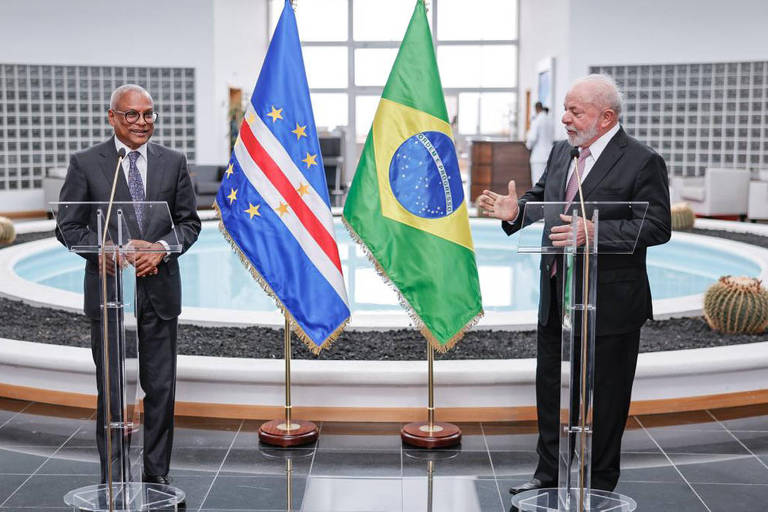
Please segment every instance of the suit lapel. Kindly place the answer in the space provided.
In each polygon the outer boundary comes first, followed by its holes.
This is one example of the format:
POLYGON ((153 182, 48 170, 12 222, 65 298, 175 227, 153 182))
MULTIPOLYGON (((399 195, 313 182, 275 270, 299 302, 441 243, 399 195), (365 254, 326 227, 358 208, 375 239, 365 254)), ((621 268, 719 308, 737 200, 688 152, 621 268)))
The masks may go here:
POLYGON ((616 163, 624 153, 624 148, 627 143, 627 138, 623 129, 620 129, 607 145, 582 183, 582 190, 585 197, 589 197, 590 194, 610 172, 616 163))
MULTIPOLYGON (((117 165, 118 156, 114 141, 114 136, 101 145, 100 153, 101 159, 100 169, 107 181, 108 185, 106 194, 102 200, 108 203, 117 165)), ((122 166, 117 170, 118 174, 114 198, 114 202, 131 202, 132 198, 122 166)), ((141 232, 136 221, 135 212, 133 209, 127 210, 123 207, 126 222, 132 238, 139 238, 141 232)), ((113 219, 116 218, 113 210, 113 219)))
MULTIPOLYGON (((152 144, 148 144, 147 149, 147 186, 146 201, 161 201, 160 192, 163 178, 166 176, 163 171, 164 159, 164 152, 159 146, 152 144)), ((154 221, 155 220, 169 216, 165 208, 155 206, 145 209, 146 223, 146 232, 148 235, 152 233, 154 221)))
POLYGON ((147 191, 146 195, 147 201, 156 201, 160 200, 159 195, 163 177, 163 151, 157 146, 153 144, 148 144, 147 149, 147 191))
MULTIPOLYGON (((109 140, 102 144, 99 152, 101 158, 100 169, 108 184, 106 197, 102 200, 108 201, 114 179, 118 159, 118 155, 115 147, 114 138, 110 138, 109 140)), ((116 170, 119 174, 116 187, 114 201, 132 201, 130 191, 124 173, 121 168, 116 170)))

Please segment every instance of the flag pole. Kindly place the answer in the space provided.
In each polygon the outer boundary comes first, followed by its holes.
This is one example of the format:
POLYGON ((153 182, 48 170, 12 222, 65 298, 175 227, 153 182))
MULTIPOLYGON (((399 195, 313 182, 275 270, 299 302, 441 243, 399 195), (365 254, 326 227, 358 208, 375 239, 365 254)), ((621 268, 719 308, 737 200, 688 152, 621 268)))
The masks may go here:
POLYGON ((284 329, 284 348, 285 370, 285 423, 279 427, 283 430, 289 431, 293 428, 299 426, 291 423, 291 352, 291 340, 290 321, 286 315, 284 329))
POLYGON ((317 426, 312 422, 292 419, 291 391, 291 321, 287 313, 285 315, 284 334, 285 390, 284 418, 269 421, 261 425, 259 429, 259 438, 262 443, 284 447, 304 445, 314 442, 318 436, 317 426))
POLYGON ((293 510, 292 503, 292 460, 289 456, 286 460, 286 475, 287 479, 286 492, 286 500, 287 498, 286 510, 290 512, 293 510))
POLYGON ((428 395, 427 422, 415 422, 405 425, 401 430, 401 439, 407 444, 423 448, 437 448, 453 446, 459 444, 461 440, 461 430, 455 424, 435 421, 434 392, 434 348, 429 340, 427 340, 428 384, 428 395))
POLYGON ((433 372, 434 350, 430 342, 427 340, 428 362, 428 426, 429 432, 435 432, 434 415, 434 376, 433 372))

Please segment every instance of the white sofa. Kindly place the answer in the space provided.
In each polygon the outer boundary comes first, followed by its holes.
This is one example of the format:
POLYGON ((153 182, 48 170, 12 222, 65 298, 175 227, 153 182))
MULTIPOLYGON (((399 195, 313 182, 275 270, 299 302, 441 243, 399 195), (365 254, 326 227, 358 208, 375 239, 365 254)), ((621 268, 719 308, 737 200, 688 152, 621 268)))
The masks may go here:
POLYGON ((750 174, 749 169, 707 168, 703 177, 688 178, 674 177, 671 181, 671 198, 673 202, 683 201, 688 203, 695 214, 702 216, 737 215, 746 216, 748 208, 748 201, 750 174))

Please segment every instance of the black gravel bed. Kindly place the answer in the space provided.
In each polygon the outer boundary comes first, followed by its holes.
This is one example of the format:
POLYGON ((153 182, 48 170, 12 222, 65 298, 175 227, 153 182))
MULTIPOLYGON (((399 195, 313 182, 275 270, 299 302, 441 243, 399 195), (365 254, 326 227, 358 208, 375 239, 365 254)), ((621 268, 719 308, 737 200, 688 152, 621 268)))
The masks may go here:
POLYGON ((32 241, 48 238, 54 237, 55 235, 54 231, 46 231, 44 232, 37 232, 33 233, 17 234, 16 239, 10 244, 0 244, 0 249, 32 241))
POLYGON ((684 231, 691 233, 736 241, 758 246, 764 248, 768 248, 768 237, 749 233, 738 233, 720 230, 715 230, 694 228, 694 229, 684 231))
MULTIPOLYGON (((15 300, 0 298, 0 337, 79 347, 90 347, 89 323, 84 315, 42 307, 34 307, 15 300)), ((279 359, 283 357, 283 331, 264 327, 204 327, 179 324, 178 348, 179 354, 279 359)), ((424 360, 426 351, 426 341, 416 330, 401 329, 390 331, 346 331, 326 350, 316 357, 294 338, 294 357, 300 359, 369 360, 424 360)), ((641 332, 641 352, 650 352, 721 346, 768 341, 768 334, 752 335, 725 335, 712 331, 701 317, 671 319, 647 322, 641 332)), ((536 331, 510 331, 470 330, 451 352, 436 355, 436 359, 507 359, 536 357, 536 331)))
MULTIPOLYGON (((89 323, 84 315, 43 307, 34 307, 18 301, 0 297, 0 337, 54 344, 83 347, 90 347, 89 323)), ((179 354, 214 356, 282 359, 283 355, 283 330, 260 327, 207 327, 180 325, 178 334, 179 354)), ((294 338, 294 358, 303 359, 364 360, 424 360, 426 352, 426 341, 416 330, 401 329, 389 331, 345 331, 330 348, 315 356, 294 338)), ((755 335, 725 335, 711 330, 702 317, 648 321, 642 329, 640 346, 641 352, 652 352, 733 345, 768 341, 768 332, 755 335)), ((435 355, 437 359, 511 359, 536 357, 536 331, 508 331, 470 330, 458 345, 448 353, 435 355)), ((768 237, 713 230, 694 229, 690 232, 744 242, 768 248, 768 237)), ((15 243, 21 243, 51 236, 51 232, 19 235, 15 243)))

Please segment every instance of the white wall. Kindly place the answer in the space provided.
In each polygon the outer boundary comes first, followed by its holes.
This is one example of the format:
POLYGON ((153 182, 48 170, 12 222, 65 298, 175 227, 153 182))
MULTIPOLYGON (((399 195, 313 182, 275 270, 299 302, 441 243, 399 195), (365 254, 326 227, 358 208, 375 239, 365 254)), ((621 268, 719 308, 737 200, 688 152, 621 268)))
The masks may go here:
MULTIPOLYGON (((0 61, 7 63, 38 64, 150 66, 195 67, 196 107, 196 159, 199 164, 223 164, 228 160, 227 124, 228 86, 241 87, 249 95, 261 65, 267 47, 267 0, 132 0, 129 4, 112 0, 3 0, 0 18, 0 61)), ((3 190, 0 194, 0 211, 6 212, 44 209, 42 191, 23 193, 3 190)))
MULTIPOLYGON (((764 0, 647 0, 640 2, 605 0, 520 0, 521 35, 520 40, 520 134, 524 123, 524 93, 528 87, 535 97, 536 87, 536 65, 542 58, 555 57, 558 62, 555 79, 555 119, 559 121, 563 101, 569 85, 575 79, 586 74, 592 65, 688 63, 768 60, 768 37, 765 32, 768 19, 768 3, 764 0)), ((559 138, 564 138, 564 131, 559 131, 559 138)))
POLYGON ((213 160, 199 163, 223 164, 229 159, 229 133, 227 124, 230 87, 242 89, 244 98, 250 98, 265 56, 268 44, 267 0, 215 0, 213 16, 213 50, 214 72, 213 108, 217 122, 210 137, 213 145, 213 160))
POLYGON ((646 0, 642 2, 619 2, 608 0, 578 0, 578 8, 571 8, 570 25, 570 58, 569 79, 573 80, 586 73, 590 65, 718 62, 768 59, 768 36, 765 31, 768 20, 768 3, 764 0, 646 0), (594 20, 595 12, 602 18, 597 25, 594 20))
POLYGON ((531 90, 531 115, 534 115, 533 106, 537 97, 537 66, 543 59, 555 57, 554 77, 555 95, 556 100, 550 111, 555 120, 555 125, 559 126, 559 119, 562 114, 562 104, 557 93, 559 85, 565 81, 568 71, 568 49, 570 0, 520 0, 519 95, 518 133, 521 139, 525 137, 525 91, 531 90))

